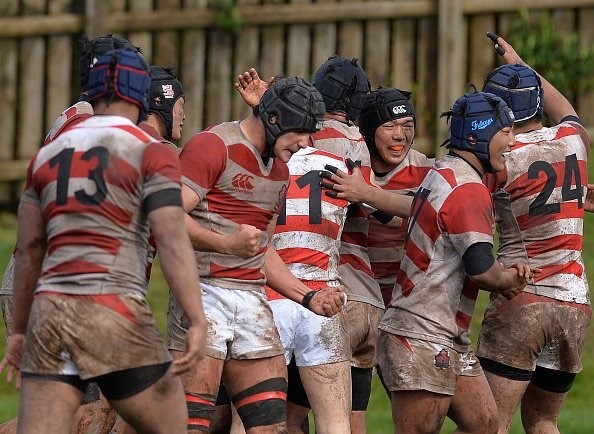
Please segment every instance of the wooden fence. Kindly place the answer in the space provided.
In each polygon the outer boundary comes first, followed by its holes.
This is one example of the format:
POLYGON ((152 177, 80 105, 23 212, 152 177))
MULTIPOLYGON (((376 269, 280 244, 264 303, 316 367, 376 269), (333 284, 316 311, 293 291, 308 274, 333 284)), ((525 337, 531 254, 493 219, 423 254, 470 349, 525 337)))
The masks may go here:
MULTIPOLYGON (((122 35, 141 48, 150 63, 176 68, 187 93, 183 143, 195 132, 215 123, 245 116, 250 113, 232 87, 236 75, 253 66, 265 77, 280 73, 310 78, 317 67, 332 54, 359 58, 367 72, 373 87, 380 85, 412 90, 418 115, 416 147, 433 155, 447 133, 447 125, 437 117, 464 91, 466 82, 481 83, 486 72, 497 65, 497 59, 484 32, 493 31, 506 36, 520 8, 528 9, 534 18, 544 11, 551 12, 559 32, 578 32, 581 46, 590 47, 594 42, 594 0, 399 0, 236 0, 237 6, 227 12, 236 12, 243 25, 234 30, 222 29, 219 23, 222 0, 0 0, 0 198, 0 204, 14 206, 28 163, 55 117, 78 97, 78 72, 79 38, 83 32, 92 37, 109 33, 122 35)), ((575 96, 573 102, 586 125, 594 126, 594 96, 593 92, 575 96)))

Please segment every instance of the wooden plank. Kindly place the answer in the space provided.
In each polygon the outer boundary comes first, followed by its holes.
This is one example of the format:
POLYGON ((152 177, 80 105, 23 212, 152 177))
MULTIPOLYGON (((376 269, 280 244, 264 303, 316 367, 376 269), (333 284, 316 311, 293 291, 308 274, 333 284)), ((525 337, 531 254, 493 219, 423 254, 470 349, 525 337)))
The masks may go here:
MULTIPOLYGON (((466 74, 463 58, 465 47, 461 42, 465 41, 465 28, 463 23, 462 0, 451 0, 446 4, 440 1, 438 16, 438 31, 437 40, 438 52, 437 71, 430 71, 430 64, 428 69, 429 77, 435 79, 426 83, 430 86, 432 81, 437 81, 437 112, 434 119, 436 120, 435 139, 436 146, 442 143, 449 135, 449 128, 444 119, 440 118, 440 113, 450 108, 456 99, 463 93, 464 81, 466 74)), ((442 147, 434 149, 436 155, 441 155, 446 152, 442 147)), ((432 94, 430 89, 426 89, 428 95, 432 94)))
MULTIPOLYGON (((331 56, 337 53, 337 23, 318 23, 313 25, 312 43, 311 52, 312 60, 311 69, 309 77, 312 78, 317 68, 331 56)), ((320 0, 317 2, 331 3, 335 3, 337 0, 320 0)))
POLYGON ((570 0, 566 1, 554 0, 500 0, 496 1, 474 0, 463 0, 463 10, 464 14, 481 14, 490 13, 511 12, 516 11, 520 8, 529 9, 539 9, 541 10, 548 9, 577 8, 582 7, 588 7, 592 5, 592 0, 570 0))
MULTIPOLYGON (((204 126, 205 76, 206 42, 206 32, 203 30, 188 30, 183 32, 181 39, 181 54, 180 79, 184 87, 184 91, 186 96, 186 100, 184 109, 186 117, 182 134, 181 144, 185 143, 192 135, 202 130, 204 126)), ((188 8, 205 7, 207 0, 187 0, 185 7, 188 8)))
MULTIPOLYGON (((391 46, 391 75, 387 86, 396 87, 405 90, 412 91, 415 83, 414 70, 417 54, 415 44, 416 43, 415 30, 416 23, 414 19, 410 18, 393 20, 392 26, 393 28, 391 46)), ((416 93, 412 98, 416 101, 416 93)))
POLYGON ((222 122, 231 120, 231 93, 230 86, 232 82, 232 73, 231 69, 232 61, 232 36, 229 32, 216 29, 208 31, 207 46, 208 54, 206 84, 206 126, 208 126, 222 122))
MULTIPOLYGON (((365 2, 356 1, 352 3, 344 3, 338 8, 324 2, 313 3, 305 9, 300 4, 251 5, 241 9, 241 16, 244 22, 254 25, 261 25, 309 23, 330 23, 357 20, 410 17, 422 17, 436 15, 438 2, 434 0, 385 0, 377 2, 373 8, 368 8, 365 2)), ((110 14, 107 31, 113 33, 143 32, 148 28, 154 31, 160 30, 191 29, 212 27, 216 22, 216 11, 202 7, 189 9, 162 12, 150 11, 139 13, 118 12, 110 14)), ((76 14, 61 14, 54 16, 24 17, 0 17, 0 38, 33 36, 69 33, 81 33, 84 29, 84 17, 76 14)), ((505 0, 497 2, 486 2, 482 0, 464 0, 464 14, 506 13, 518 11, 518 0, 505 0)), ((532 9, 585 8, 592 6, 592 0, 522 0, 522 7, 532 9)))
MULTIPOLYGON (((17 156, 24 159, 31 158, 40 147, 45 132, 44 123, 45 81, 45 62, 46 50, 44 38, 40 37, 31 37, 21 40, 19 52, 19 68, 18 97, 17 156)), ((45 7, 45 0, 24 0, 22 7, 22 12, 31 15, 44 13, 45 7)))
MULTIPOLYGON (((354 57, 363 60, 363 46, 364 32, 363 23, 357 20, 356 21, 356 16, 351 15, 351 19, 344 22, 339 25, 338 36, 338 54, 345 57, 350 58, 354 57)), ((345 7, 349 7, 354 2, 359 3, 359 0, 341 0, 340 5, 334 9, 339 10, 345 7)), ((374 4, 374 8, 370 8, 368 4, 362 2, 360 4, 370 11, 376 8, 374 4)))
POLYGON ((108 33, 109 10, 110 4, 102 0, 85 0, 85 34, 91 39, 108 33))
MULTIPOLYGON (((581 49, 587 50, 591 50, 594 45, 594 26, 591 25, 594 21, 594 8, 584 9, 579 11, 578 23, 579 27, 579 42, 581 49)), ((576 110, 585 125, 594 125, 594 89, 586 92, 581 92, 578 94, 577 101, 576 110)), ((591 142, 594 142, 594 129, 589 132, 591 142)), ((593 71, 591 74, 591 78, 594 73, 593 71)))
POLYGON ((30 163, 29 159, 24 160, 0 160, 0 182, 7 181, 17 181, 25 179, 26 175, 27 169, 30 163))
MULTIPOLYGON (((145 58, 151 63, 153 63, 153 44, 151 32, 146 30, 144 31, 130 32, 127 39, 136 46, 140 47, 145 58)), ((130 13, 135 14, 141 12, 148 12, 152 11, 152 2, 148 2, 144 0, 130 0, 129 3, 130 13)))
MULTIPOLYGON (((15 139, 16 133, 15 129, 16 121, 17 90, 18 52, 18 44, 16 39, 0 39, 0 84, 0 100, 4 102, 0 106, 0 135, 0 159, 10 159, 14 158, 15 148, 15 139)), ((15 2, 7 5, 3 10, 4 16, 16 15, 18 12, 18 4, 15 2)))
MULTIPOLYGON (((310 64, 311 40, 310 36, 311 28, 309 24, 296 24, 288 26, 287 35, 287 73, 307 79, 311 69, 310 64)), ((311 5, 310 0, 290 0, 295 4, 299 3, 305 7, 311 5)))
MULTIPOLYGON (((71 93, 71 88, 79 89, 79 78, 78 74, 73 77, 72 72, 72 63, 73 39, 69 36, 59 36, 57 35, 48 37, 48 52, 46 82, 46 87, 47 101, 45 105, 45 122, 44 131, 47 132, 55 120, 58 115, 76 99, 78 99, 78 95, 73 96, 71 93)), ((68 0, 50 1, 49 14, 63 13, 68 10, 70 5, 68 0)))
MULTIPOLYGON (((285 47, 284 43, 285 33, 285 28, 281 25, 275 22, 276 25, 266 25, 261 30, 262 47, 261 52, 261 57, 262 61, 261 68, 266 77, 281 74, 288 75, 292 72, 286 70, 284 62, 285 56, 285 47)), ((283 8, 282 0, 265 0, 265 4, 260 5, 261 8, 272 7, 283 8)), ((245 22, 254 23, 255 21, 247 18, 245 22)))
MULTIPOLYGON (((287 3, 288 4, 266 1, 263 5, 243 7, 240 12, 243 21, 252 25, 298 24, 386 18, 423 16, 434 15, 437 9, 434 0, 421 0, 379 1, 371 8, 359 0, 353 0, 348 3, 342 2, 338 8, 326 3, 313 3, 305 7, 301 4, 287 3)), ((152 13, 145 13, 132 16, 125 14, 114 14, 111 18, 111 24, 114 29, 126 28, 132 30, 142 29, 148 27, 156 30, 203 27, 211 26, 216 20, 216 12, 209 10, 188 10, 186 14, 174 11, 159 15, 152 13)))
MULTIPOLYGON (((232 75, 234 84, 236 76, 252 67, 256 68, 258 72, 263 74, 262 77, 265 81, 268 77, 266 71, 260 71, 259 60, 260 51, 259 42, 260 29, 256 26, 249 25, 241 28, 235 40, 234 51, 234 61, 232 75)), ((233 90, 232 103, 232 119, 242 119, 246 117, 251 113, 251 109, 243 100, 237 91, 233 90)), ((245 6, 258 4, 258 0, 239 0, 238 5, 240 8, 245 6)))
MULTIPOLYGON (((388 73, 390 54, 390 19, 383 19, 381 20, 368 20, 365 26, 364 59, 363 65, 371 84, 373 89, 379 85, 385 86, 388 80, 389 71, 388 73)), ((370 0, 370 4, 378 1, 370 0)), ((373 8, 373 3, 368 7, 373 8)))
MULTIPOLYGON (((166 66, 177 68, 179 54, 176 49, 179 45, 176 30, 158 31, 154 36, 154 52, 152 58, 152 63, 157 65, 166 66)), ((179 0, 157 0, 155 12, 160 13, 178 11, 180 6, 179 0)))
POLYGON ((495 31, 495 15, 479 15, 477 16, 467 17, 469 24, 469 41, 468 60, 469 70, 466 76, 469 83, 475 84, 478 90, 482 89, 485 75, 496 66, 494 57, 492 56, 493 50, 493 43, 485 35, 487 29, 492 29, 495 31))

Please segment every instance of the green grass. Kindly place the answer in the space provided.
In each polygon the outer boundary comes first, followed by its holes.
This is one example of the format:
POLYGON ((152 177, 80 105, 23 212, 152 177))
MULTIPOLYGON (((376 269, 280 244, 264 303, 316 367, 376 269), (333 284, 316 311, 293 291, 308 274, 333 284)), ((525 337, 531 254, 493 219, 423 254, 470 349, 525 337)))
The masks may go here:
MULTIPOLYGON (((591 390, 594 385, 594 328, 590 327, 583 354, 584 371, 578 375, 560 416, 559 425, 560 431, 565 434, 580 434, 594 432, 594 395, 591 390)), ((372 434, 393 432, 389 402, 378 380, 374 378, 371 398, 367 416, 368 433, 372 434)), ((149 299, 162 334, 165 330, 168 292, 158 263, 154 266, 149 291, 149 299)), ((0 214, 0 270, 4 270, 15 241, 15 217, 10 214, 0 214)), ((6 383, 3 375, 0 381, 0 423, 16 416, 18 405, 18 393, 13 386, 6 383)), ((587 213, 585 225, 583 254, 587 270, 593 280, 594 273, 594 215, 587 213)), ((473 320, 473 341, 476 342, 476 336, 487 301, 487 294, 481 292, 473 320)), ((5 353, 5 335, 4 324, 0 323, 0 358, 5 353)), ((514 434, 524 432, 517 414, 510 432, 514 434)), ((454 431, 455 427, 448 419, 442 431, 445 433, 454 431)), ((594 179, 594 162, 590 166, 590 179, 594 179)))

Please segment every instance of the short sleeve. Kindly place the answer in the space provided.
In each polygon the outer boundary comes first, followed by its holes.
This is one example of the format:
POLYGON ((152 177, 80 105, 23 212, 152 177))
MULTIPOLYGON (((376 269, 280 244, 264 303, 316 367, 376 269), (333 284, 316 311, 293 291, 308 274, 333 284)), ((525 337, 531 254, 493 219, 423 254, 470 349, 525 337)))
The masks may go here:
POLYGON ((489 192, 482 183, 466 183, 455 188, 446 199, 439 212, 438 221, 442 231, 447 233, 455 249, 460 256, 464 254, 467 248, 476 243, 481 242, 493 243, 494 217, 492 201, 489 192))
POLYGON ((182 182, 196 192, 200 198, 204 198, 207 192, 213 188, 226 168, 228 155, 227 148, 221 139, 215 134, 208 132, 202 132, 193 136, 184 146, 179 157, 181 163, 182 173, 182 182))

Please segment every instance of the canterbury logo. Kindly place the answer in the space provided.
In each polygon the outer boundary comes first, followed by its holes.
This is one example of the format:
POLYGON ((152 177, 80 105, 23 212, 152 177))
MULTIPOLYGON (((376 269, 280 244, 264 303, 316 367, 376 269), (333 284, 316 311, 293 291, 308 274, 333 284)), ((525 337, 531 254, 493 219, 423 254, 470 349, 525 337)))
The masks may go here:
POLYGON ((397 115, 402 114, 407 112, 406 106, 404 105, 397 105, 399 106, 394 106, 392 110, 395 115, 397 115))
POLYGON ((231 183, 234 187, 243 189, 252 190, 254 187, 252 183, 254 177, 246 174, 238 174, 233 177, 231 183))

